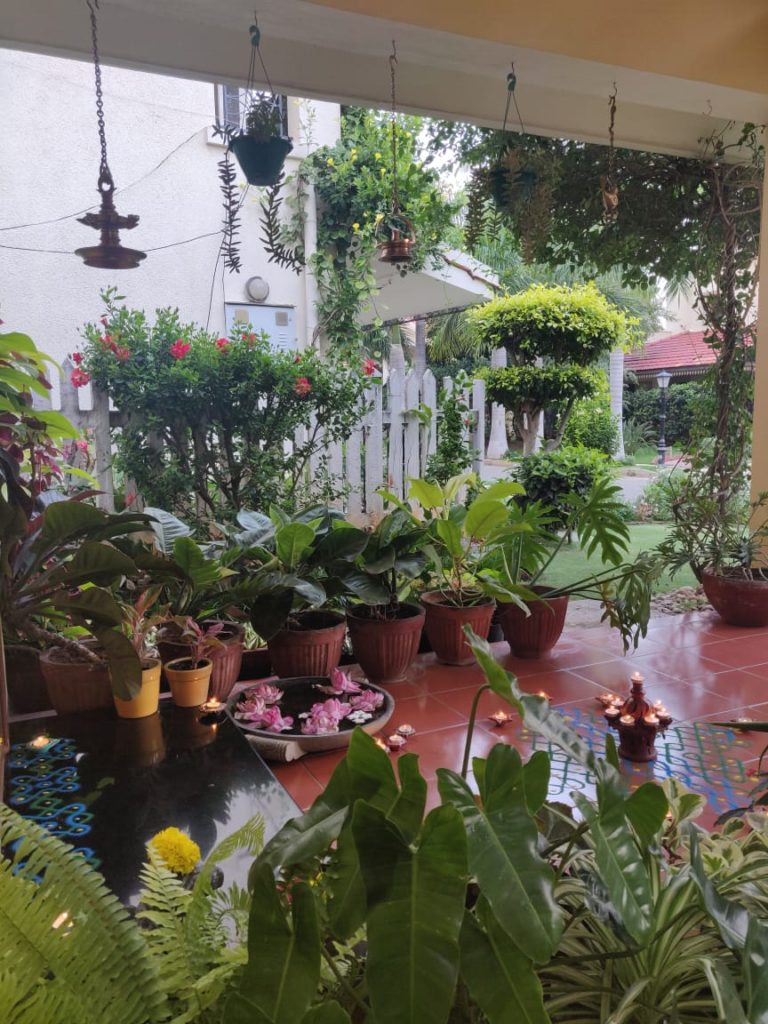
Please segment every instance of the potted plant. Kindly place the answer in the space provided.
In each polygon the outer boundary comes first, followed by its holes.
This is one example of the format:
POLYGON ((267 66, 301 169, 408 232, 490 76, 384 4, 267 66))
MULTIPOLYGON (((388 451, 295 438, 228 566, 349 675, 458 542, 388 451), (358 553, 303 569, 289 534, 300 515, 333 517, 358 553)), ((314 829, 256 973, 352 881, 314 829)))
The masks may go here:
POLYGON ((122 607, 124 613, 123 630, 133 646, 141 666, 141 686, 138 694, 130 700, 124 700, 114 694, 114 703, 119 717, 129 719, 145 718, 157 712, 159 702, 161 662, 151 641, 157 630, 167 619, 167 610, 157 607, 161 589, 158 585, 144 591, 131 603, 126 602, 122 607))
POLYGON ((765 627, 768 622, 768 493, 763 493, 752 503, 738 494, 725 501, 713 494, 704 475, 691 471, 678 483, 670 476, 669 485, 672 496, 673 524, 665 540, 656 550, 662 565, 673 573, 688 563, 703 588, 709 602, 724 621, 732 625, 746 627, 765 627))
POLYGON ((291 138, 285 135, 282 128, 282 111, 279 97, 269 94, 257 93, 246 114, 244 130, 231 133, 229 144, 249 184, 259 186, 273 186, 279 180, 286 158, 293 148, 291 138))
POLYGON ((381 684, 402 679, 417 653, 425 616, 424 607, 404 600, 414 579, 424 570, 428 560, 423 548, 428 536, 424 525, 417 522, 409 510, 400 507, 386 515, 369 535, 365 548, 355 561, 353 570, 344 577, 344 585, 354 602, 347 608, 347 623, 354 656, 371 682, 381 684))
POLYGON ((211 653, 218 648, 221 642, 217 637, 224 627, 220 622, 203 629, 193 618, 189 617, 179 625, 186 652, 183 656, 164 664, 172 695, 177 706, 185 708, 198 707, 207 700, 213 667, 211 653))
POLYGON ((421 600, 425 607, 425 631, 438 660, 455 665, 470 664, 474 659, 463 632, 464 626, 469 624, 477 635, 487 639, 495 606, 495 595, 501 586, 481 572, 485 545, 509 519, 508 499, 523 489, 513 481, 501 481, 483 490, 467 505, 458 500, 465 488, 477 486, 477 477, 472 471, 453 477, 443 486, 422 479, 410 481, 409 499, 419 505, 426 522, 433 558, 437 587, 422 594, 421 600))
POLYGON ((607 478, 599 478, 585 496, 571 495, 569 505, 557 513, 537 502, 524 506, 512 506, 508 525, 496 533, 482 565, 486 586, 492 588, 492 578, 498 583, 499 616, 505 636, 514 655, 523 658, 538 658, 553 648, 562 633, 570 597, 593 599, 603 605, 603 618, 620 631, 625 650, 637 644, 646 631, 650 613, 651 581, 659 574, 655 559, 641 555, 633 564, 625 561, 630 534, 622 514, 621 489, 607 478), (597 553, 608 568, 566 584, 553 585, 546 583, 546 573, 573 535, 588 556, 597 553), (559 535, 551 532, 553 523, 557 525, 559 535), (524 597, 525 605, 513 597, 524 597))

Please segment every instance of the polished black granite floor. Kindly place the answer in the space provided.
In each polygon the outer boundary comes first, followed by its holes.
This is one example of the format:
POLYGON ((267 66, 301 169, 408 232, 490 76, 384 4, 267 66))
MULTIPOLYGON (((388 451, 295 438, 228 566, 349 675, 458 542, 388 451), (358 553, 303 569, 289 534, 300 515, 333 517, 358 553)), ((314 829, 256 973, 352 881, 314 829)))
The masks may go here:
MULTIPOLYGON (((109 887, 125 902, 134 901, 139 891, 139 872, 146 855, 145 844, 156 832, 173 825, 185 831, 199 844, 204 858, 215 845, 258 813, 263 817, 267 838, 297 812, 297 807, 241 733, 230 721, 204 722, 196 710, 181 709, 164 700, 159 714, 135 721, 120 720, 111 712, 43 717, 14 722, 11 726, 11 750, 6 769, 4 802, 80 850, 104 876, 109 887)), ((250 859, 234 858, 225 865, 225 881, 244 883, 250 859)))

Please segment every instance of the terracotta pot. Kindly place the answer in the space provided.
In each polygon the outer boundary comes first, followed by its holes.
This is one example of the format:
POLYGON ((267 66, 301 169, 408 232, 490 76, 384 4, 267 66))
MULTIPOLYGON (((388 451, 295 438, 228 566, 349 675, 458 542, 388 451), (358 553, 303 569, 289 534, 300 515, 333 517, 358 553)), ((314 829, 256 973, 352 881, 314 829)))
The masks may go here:
MULTIPOLYGON (((535 659, 541 657, 553 648, 562 634, 569 600, 567 595, 530 602, 530 616, 512 603, 500 604, 499 616, 506 639, 514 656, 524 659, 535 659)), ((547 587, 535 586, 531 588, 536 594, 546 595, 547 587)))
POLYGON ((264 647, 243 650, 242 659, 238 681, 247 681, 265 678, 272 674, 268 648, 264 647))
POLYGON ((40 667, 46 683, 48 695, 51 705, 59 715, 113 707, 113 698, 110 677, 106 663, 97 666, 85 661, 81 662, 66 660, 66 653, 58 648, 52 648, 43 652, 40 657, 40 667))
POLYGON ((705 571, 702 575, 702 585, 707 598, 716 611, 724 621, 732 625, 743 627, 768 627, 768 581, 754 573, 752 579, 742 575, 715 574, 705 571))
POLYGON ((209 659, 205 659, 193 668, 191 660, 187 657, 182 657, 168 663, 164 666, 174 701, 177 706, 187 708, 198 707, 207 701, 213 665, 209 659))
POLYGON ((455 606, 446 603, 444 595, 439 591, 423 593, 421 600, 425 607, 426 615, 424 627, 430 643, 439 661, 454 665, 465 665, 473 663, 475 659, 463 633, 464 626, 468 624, 478 636, 485 639, 488 635, 496 602, 491 598, 483 598, 479 603, 468 606, 455 606))
POLYGON ((339 664, 346 631, 346 622, 341 614, 325 611, 306 611, 295 616, 304 628, 282 630, 267 643, 273 672, 280 678, 288 678, 312 676, 328 676, 339 664))
POLYGON ((424 609, 412 604, 403 604, 399 607, 397 618, 387 620, 374 618, 359 608, 347 613, 347 621, 354 655, 367 677, 372 683, 381 684, 401 680, 416 656, 425 617, 424 609))
MULTIPOLYGON (((244 629, 239 624, 226 622, 224 633, 220 636, 223 646, 215 648, 207 656, 212 663, 213 669, 210 684, 211 696, 217 696, 223 703, 227 699, 240 675, 242 662, 244 629)), ((157 647, 164 666, 174 660, 187 656, 190 646, 166 634, 158 642, 157 647)), ((208 628, 219 620, 205 620, 201 625, 208 628)))
POLYGON ((40 651, 30 646, 21 644, 9 644, 5 648, 6 671, 11 710, 14 714, 32 714, 49 710, 51 705, 40 663, 40 651))
POLYGON ((142 676, 141 689, 136 697, 130 700, 123 700, 113 695, 114 703, 119 717, 127 719, 135 719, 144 718, 157 712, 159 701, 161 666, 159 659, 152 659, 148 667, 142 669, 142 676))

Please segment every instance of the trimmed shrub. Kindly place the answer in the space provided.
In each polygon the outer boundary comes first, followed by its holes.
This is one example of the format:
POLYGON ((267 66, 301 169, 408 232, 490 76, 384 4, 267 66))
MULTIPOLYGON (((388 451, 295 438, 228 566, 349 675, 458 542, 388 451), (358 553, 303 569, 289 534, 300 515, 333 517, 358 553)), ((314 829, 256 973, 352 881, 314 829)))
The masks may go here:
POLYGON ((607 376, 602 372, 598 372, 595 376, 597 388, 593 397, 577 401, 575 405, 564 434, 563 444, 567 446, 581 446, 599 451, 608 456, 614 455, 618 447, 618 424, 610 408, 610 392, 607 376))
MULTIPOLYGON (((700 422, 709 404, 706 386, 701 382, 670 384, 668 389, 665 437, 667 444, 676 444, 682 446, 689 444, 694 426, 700 422)), ((656 387, 625 391, 624 398, 624 414, 625 420, 632 418, 639 422, 648 423, 653 433, 654 443, 658 434, 660 408, 660 398, 659 391, 656 387)))
POLYGON ((516 469, 516 477, 526 490, 526 502, 539 501, 552 508, 554 514, 560 521, 564 520, 570 507, 566 497, 572 493, 582 496, 587 494, 597 479, 609 473, 608 457, 600 452, 580 446, 568 446, 552 451, 539 453, 523 458, 516 469))

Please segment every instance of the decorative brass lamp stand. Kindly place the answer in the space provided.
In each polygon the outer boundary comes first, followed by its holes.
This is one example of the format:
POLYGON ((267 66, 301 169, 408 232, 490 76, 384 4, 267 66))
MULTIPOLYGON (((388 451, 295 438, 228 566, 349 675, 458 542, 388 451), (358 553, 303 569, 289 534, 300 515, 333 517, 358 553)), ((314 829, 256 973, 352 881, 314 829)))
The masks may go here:
POLYGON ((622 702, 621 698, 611 693, 603 694, 598 698, 603 706, 605 719, 611 728, 617 729, 620 736, 619 755, 634 762, 648 762, 656 759, 655 738, 671 724, 672 718, 661 701, 652 704, 646 699, 643 677, 638 671, 631 676, 632 689, 629 697, 622 702))

